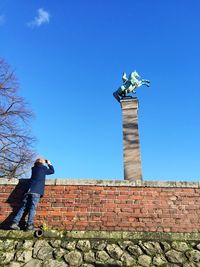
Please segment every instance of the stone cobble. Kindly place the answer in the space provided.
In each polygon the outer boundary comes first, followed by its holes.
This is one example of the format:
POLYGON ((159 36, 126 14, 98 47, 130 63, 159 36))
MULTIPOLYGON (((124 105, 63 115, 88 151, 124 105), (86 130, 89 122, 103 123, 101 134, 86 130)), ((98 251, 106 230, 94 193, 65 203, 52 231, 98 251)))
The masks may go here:
POLYGON ((39 239, 32 237, 25 237, 21 232, 18 239, 17 232, 10 237, 5 237, 0 240, 0 267, 63 267, 67 266, 76 267, 101 267, 105 266, 116 267, 160 267, 200 267, 200 241, 174 240, 170 241, 156 240, 126 240, 110 238, 95 239, 91 238, 84 239, 79 238, 53 237, 46 238, 44 236, 39 239))

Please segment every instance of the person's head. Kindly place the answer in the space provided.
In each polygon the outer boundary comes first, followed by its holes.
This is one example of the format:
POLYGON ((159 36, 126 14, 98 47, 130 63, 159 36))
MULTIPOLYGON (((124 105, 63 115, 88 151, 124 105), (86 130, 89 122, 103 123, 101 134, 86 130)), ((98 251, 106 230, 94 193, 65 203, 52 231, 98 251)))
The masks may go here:
POLYGON ((37 160, 36 158, 35 165, 40 164, 45 164, 46 162, 46 160, 42 158, 38 158, 37 160))

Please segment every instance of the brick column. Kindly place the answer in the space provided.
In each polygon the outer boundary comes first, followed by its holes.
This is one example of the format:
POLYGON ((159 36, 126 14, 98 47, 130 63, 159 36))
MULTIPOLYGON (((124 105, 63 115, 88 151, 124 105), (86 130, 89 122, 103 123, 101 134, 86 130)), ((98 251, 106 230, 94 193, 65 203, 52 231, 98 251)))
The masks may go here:
POLYGON ((129 99, 124 99, 120 100, 122 110, 123 120, 123 134, 124 156, 124 179, 127 180, 138 179, 142 180, 142 172, 140 154, 140 144, 139 140, 138 123, 138 99, 136 98, 133 98, 129 99))

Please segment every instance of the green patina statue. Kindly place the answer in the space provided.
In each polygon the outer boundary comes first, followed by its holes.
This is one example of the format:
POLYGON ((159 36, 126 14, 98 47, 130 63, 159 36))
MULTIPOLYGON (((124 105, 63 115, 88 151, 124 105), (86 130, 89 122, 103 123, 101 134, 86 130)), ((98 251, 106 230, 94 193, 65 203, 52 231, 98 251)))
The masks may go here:
MULTIPOLYGON (((119 87, 119 89, 113 93, 114 97, 116 98, 119 103, 120 101, 120 100, 126 97, 128 93, 132 93, 134 94, 136 93, 135 89, 143 85, 150 86, 150 82, 151 81, 147 80, 140 79, 140 75, 136 72, 138 71, 135 71, 131 73, 127 79, 126 73, 123 73, 122 79, 123 81, 123 85, 119 87)), ((131 98, 133 97, 129 96, 127 97, 131 98)))

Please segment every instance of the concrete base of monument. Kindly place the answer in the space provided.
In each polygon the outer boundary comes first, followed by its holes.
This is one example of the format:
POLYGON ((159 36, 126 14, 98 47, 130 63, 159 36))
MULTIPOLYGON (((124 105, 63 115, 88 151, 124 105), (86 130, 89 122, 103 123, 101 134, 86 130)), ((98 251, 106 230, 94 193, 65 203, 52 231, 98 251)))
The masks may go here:
POLYGON ((123 148, 124 164, 124 178, 125 180, 142 179, 142 171, 140 155, 140 142, 139 138, 138 121, 138 99, 136 98, 131 97, 131 98, 126 97, 119 101, 120 102, 122 110, 123 120, 123 144, 124 150, 123 148))

